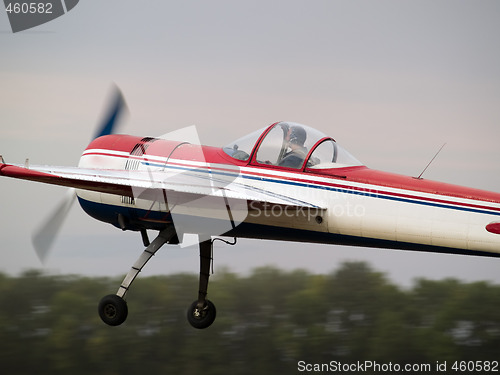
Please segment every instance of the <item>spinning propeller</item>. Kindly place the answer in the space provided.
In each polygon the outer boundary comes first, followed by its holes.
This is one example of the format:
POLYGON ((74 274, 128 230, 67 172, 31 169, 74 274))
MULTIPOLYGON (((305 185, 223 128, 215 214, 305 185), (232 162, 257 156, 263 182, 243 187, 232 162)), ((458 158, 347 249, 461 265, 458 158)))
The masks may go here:
MULTIPOLYGON (((53 243, 76 197, 75 188, 70 188, 67 192, 64 198, 55 209, 42 223, 32 236, 32 242, 36 253, 42 263, 44 263, 47 257, 53 243)), ((102 122, 98 127, 95 135, 93 139, 106 135, 113 134, 116 130, 118 125, 118 121, 123 111, 127 109, 126 103, 119 88, 115 85, 113 95, 110 101, 106 112, 102 122)))

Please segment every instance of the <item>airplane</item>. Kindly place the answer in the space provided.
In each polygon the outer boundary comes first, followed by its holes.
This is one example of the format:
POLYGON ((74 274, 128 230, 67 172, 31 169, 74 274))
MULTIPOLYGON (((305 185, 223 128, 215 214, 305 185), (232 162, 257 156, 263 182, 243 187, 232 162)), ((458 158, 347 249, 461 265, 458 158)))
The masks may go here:
POLYGON ((98 306, 99 315, 106 324, 116 326, 125 322, 128 312, 125 297, 135 278, 154 254, 165 244, 181 245, 194 238, 199 245, 200 267, 198 298, 188 308, 187 319, 194 328, 208 328, 216 318, 216 307, 207 297, 214 241, 220 239, 229 244, 235 244, 238 238, 246 238, 344 245, 495 257, 500 257, 500 193, 492 192, 374 170, 361 163, 332 138, 309 126, 287 121, 277 122, 249 134, 223 147, 200 146, 192 129, 161 137, 142 137, 114 133, 115 125, 125 103, 119 93, 114 105, 95 138, 84 151, 77 167, 41 166, 26 164, 7 164, 0 155, 0 176, 70 187, 69 196, 35 238, 40 258, 45 257, 55 232, 54 226, 60 225, 59 212, 66 211, 76 195, 81 208, 92 217, 121 229, 140 232, 145 248, 124 279, 117 292, 103 297, 98 306), (148 231, 158 232, 153 241, 149 240, 148 231), (234 237, 234 243, 222 238, 234 237))

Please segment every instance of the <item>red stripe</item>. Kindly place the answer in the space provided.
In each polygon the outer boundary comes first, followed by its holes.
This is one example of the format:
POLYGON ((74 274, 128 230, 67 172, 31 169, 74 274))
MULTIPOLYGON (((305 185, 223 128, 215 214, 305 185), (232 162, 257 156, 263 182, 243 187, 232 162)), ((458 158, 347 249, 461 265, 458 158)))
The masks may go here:
MULTIPOLYGON (((314 171, 310 169, 306 172, 293 172, 295 177, 278 176, 271 174, 247 171, 249 175, 267 178, 275 178, 342 189, 347 189, 368 194, 372 192, 364 188, 329 182, 314 181, 303 177, 308 177, 312 175, 329 179, 347 181, 389 188, 394 188, 414 192, 496 203, 500 203, 500 194, 492 192, 432 181, 425 180, 384 172, 373 170, 363 166, 314 171)), ((185 145, 178 147, 180 143, 166 140, 158 140, 150 145, 144 156, 148 160, 152 160, 156 157, 170 157, 182 160, 223 164, 232 164, 236 167, 244 165, 232 159, 230 161, 221 149, 207 146, 185 145)), ((110 135, 96 139, 88 146, 87 150, 98 148, 129 153, 142 138, 125 135, 110 135)), ((496 211, 500 211, 500 209, 487 206, 454 202, 444 199, 420 197, 409 194, 396 193, 378 190, 373 192, 406 199, 416 199, 435 203, 454 204, 466 207, 481 208, 486 208, 496 211)), ((118 157, 116 155, 98 152, 86 154, 97 154, 118 157)), ((224 171, 232 171, 229 169, 218 169, 224 171)), ((134 160, 142 158, 133 156, 134 160)), ((259 169, 267 167, 259 165, 259 169)))
MULTIPOLYGON (((437 182, 424 180, 417 180, 409 177, 391 174, 384 172, 374 171, 364 167, 349 167, 335 170, 336 175, 344 171, 345 180, 371 185, 388 187, 436 195, 449 196, 457 198, 476 200, 489 201, 496 203, 500 203, 500 194, 490 192, 437 182), (419 189, 406 187, 411 183, 415 186, 420 185, 419 189), (369 175, 374 179, 362 178, 363 174, 369 175), (390 179, 384 178, 388 176, 390 179)), ((367 195, 384 195, 406 199, 417 200, 439 204, 455 205, 465 207, 479 209, 485 209, 500 212, 500 208, 483 205, 458 202, 443 199, 417 196, 409 194, 370 189, 329 182, 286 176, 277 176, 272 174, 246 170, 244 174, 269 179, 278 179, 331 188, 355 191, 367 195)), ((145 155, 142 157, 131 156, 135 159, 152 160, 159 155, 145 155)), ((95 154, 125 158, 126 156, 108 154, 101 152, 90 153, 95 154)), ((215 168, 209 167, 215 170, 234 173, 234 170, 226 168, 215 168)), ((322 173, 319 177, 341 180, 341 177, 332 177, 322 173)), ((169 161, 169 165, 186 166, 186 164, 169 161)), ((300 176, 311 176, 311 173, 297 172, 295 173, 300 176)))
MULTIPOLYGON (((435 198, 424 197, 407 194, 377 190, 327 182, 278 176, 268 175, 261 173, 252 172, 247 174, 250 174, 261 177, 276 178, 310 184, 325 186, 332 188, 357 191, 366 195, 377 194, 392 196, 405 199, 419 200, 436 203, 455 205, 472 208, 487 209, 500 212, 500 208, 482 205, 458 202, 435 198)), ((438 195, 449 195, 457 198, 487 201, 491 201, 495 203, 500 203, 500 194, 474 189, 464 188, 459 186, 435 182, 433 184, 438 185, 455 188, 455 195, 451 194, 447 191, 442 192, 434 189, 432 192, 423 190, 415 190, 409 189, 399 186, 384 186, 394 188, 438 195), (493 194, 497 196, 498 201, 487 199, 483 199, 481 195, 485 193, 489 196, 493 194), (470 192, 477 192, 478 196, 471 196, 470 192), (465 192, 464 194, 458 194, 459 189, 465 192)), ((346 177, 347 181, 360 182, 366 184, 382 186, 377 184, 377 181, 357 181, 349 177, 348 173, 346 177)), ((402 179, 409 177, 401 176, 402 179)), ((341 171, 336 171, 337 174, 341 171)))

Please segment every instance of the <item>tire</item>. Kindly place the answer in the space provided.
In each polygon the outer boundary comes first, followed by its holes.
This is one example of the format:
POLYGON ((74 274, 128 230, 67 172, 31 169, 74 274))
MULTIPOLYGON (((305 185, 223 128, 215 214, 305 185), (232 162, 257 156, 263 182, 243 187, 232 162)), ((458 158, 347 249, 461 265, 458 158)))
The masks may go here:
POLYGON ((205 306, 200 312, 197 307, 199 301, 194 301, 189 308, 187 312, 187 319, 191 326, 198 329, 204 329, 208 327, 215 321, 216 315, 216 309, 214 304, 211 301, 207 300, 205 306))
POLYGON ((99 304, 98 309, 99 315, 105 324, 112 326, 117 326, 122 324, 126 319, 128 315, 128 308, 126 303, 124 299, 116 295, 112 294, 113 295, 108 295, 102 298, 99 304))

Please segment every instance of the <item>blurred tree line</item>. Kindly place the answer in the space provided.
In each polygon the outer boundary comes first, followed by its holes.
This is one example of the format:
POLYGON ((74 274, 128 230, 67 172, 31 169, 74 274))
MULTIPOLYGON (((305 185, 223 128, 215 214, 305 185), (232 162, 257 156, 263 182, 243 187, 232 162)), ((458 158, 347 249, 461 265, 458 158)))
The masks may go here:
POLYGON ((197 275, 185 274, 138 278, 128 295, 129 318, 121 327, 107 327, 97 315, 97 303, 103 295, 115 292, 122 279, 46 275, 37 271, 30 271, 16 278, 0 274, 0 371, 4 374, 135 374, 140 373, 213 374, 298 373, 297 362, 320 363, 339 361, 346 363, 369 360, 385 363, 431 363, 461 360, 500 360, 500 286, 484 282, 466 283, 451 279, 439 281, 417 280, 411 289, 397 287, 382 274, 373 270, 365 263, 352 262, 327 275, 312 274, 301 270, 286 272, 270 267, 256 269, 250 276, 243 277, 225 270, 214 275, 209 288, 209 298, 215 303, 218 312, 215 324, 205 330, 196 330, 187 323, 185 316, 187 307, 197 296, 197 275))

